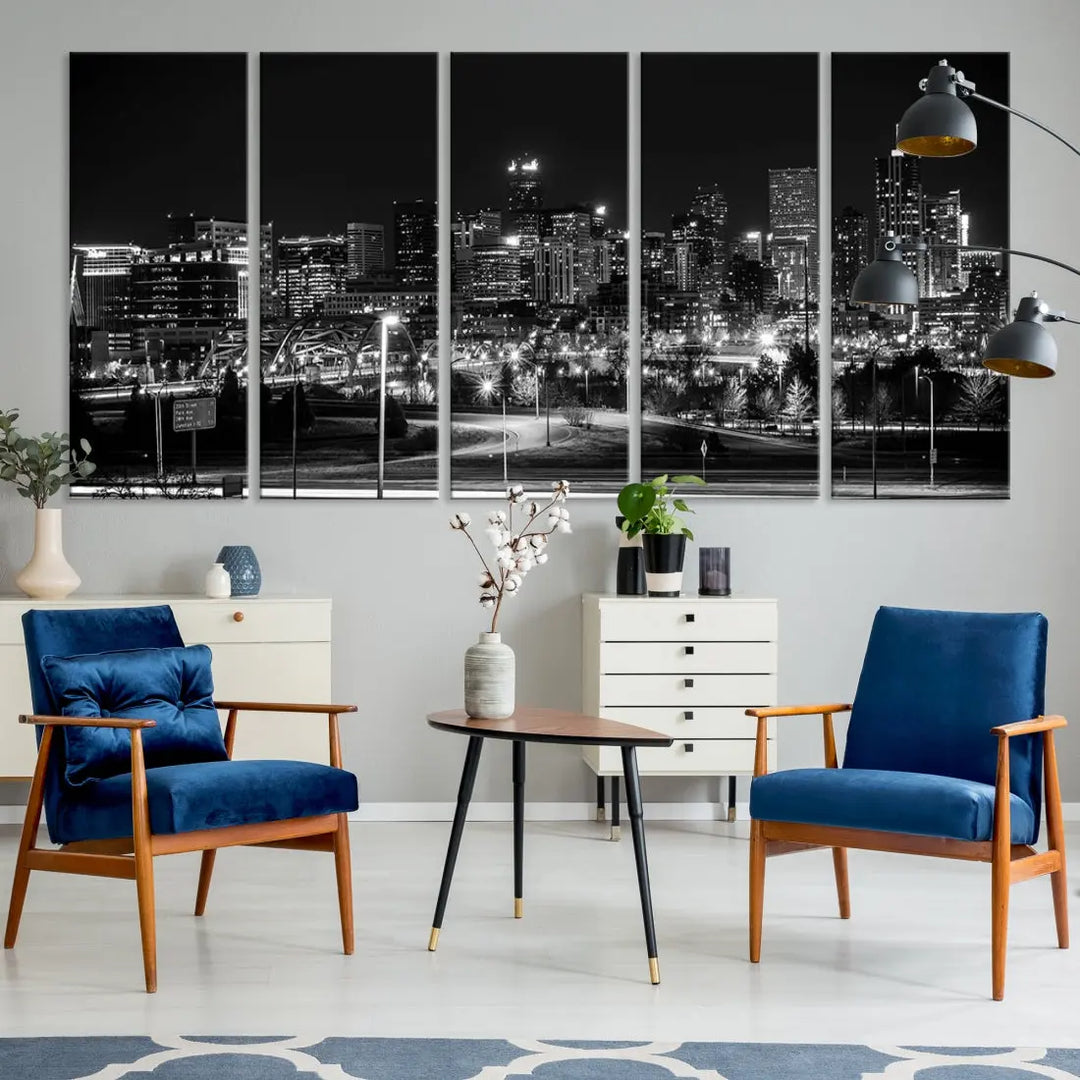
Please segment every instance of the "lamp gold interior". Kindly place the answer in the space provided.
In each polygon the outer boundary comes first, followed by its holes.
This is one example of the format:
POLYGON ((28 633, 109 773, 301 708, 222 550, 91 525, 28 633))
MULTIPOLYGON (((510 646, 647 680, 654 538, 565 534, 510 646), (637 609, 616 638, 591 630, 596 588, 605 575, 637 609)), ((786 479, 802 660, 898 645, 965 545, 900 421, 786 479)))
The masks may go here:
POLYGON ((973 141, 962 137, 942 135, 912 136, 897 142, 897 148, 906 153, 917 156, 938 157, 946 157, 959 156, 969 153, 975 149, 976 145, 973 141))
POLYGON ((1024 378, 1047 378, 1055 375, 1055 370, 1042 364, 1026 360, 1010 357, 986 357, 983 361, 983 366, 991 370, 1007 375, 1024 378))

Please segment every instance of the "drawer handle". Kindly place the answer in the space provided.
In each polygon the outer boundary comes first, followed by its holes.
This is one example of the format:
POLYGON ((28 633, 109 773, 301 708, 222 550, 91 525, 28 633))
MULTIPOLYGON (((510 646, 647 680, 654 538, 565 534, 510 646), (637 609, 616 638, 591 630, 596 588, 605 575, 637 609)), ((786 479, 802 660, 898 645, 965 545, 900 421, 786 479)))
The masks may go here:
POLYGON ((684 743, 684 752, 688 753, 692 753, 694 750, 694 743, 684 743))
POLYGON ((234 621, 238 623, 243 621, 245 617, 243 611, 235 611, 232 617, 234 621))
POLYGON ((684 616, 687 623, 695 623, 695 613, 688 613, 684 616))
POLYGON ((685 678, 684 681, 684 688, 694 688, 694 678, 685 678))
POLYGON ((684 720, 688 721, 692 721, 694 718, 694 714, 693 710, 685 710, 684 713, 684 720))
POLYGON ((685 645, 684 648, 684 655, 689 656, 694 655, 695 651, 695 647, 692 645, 685 645))

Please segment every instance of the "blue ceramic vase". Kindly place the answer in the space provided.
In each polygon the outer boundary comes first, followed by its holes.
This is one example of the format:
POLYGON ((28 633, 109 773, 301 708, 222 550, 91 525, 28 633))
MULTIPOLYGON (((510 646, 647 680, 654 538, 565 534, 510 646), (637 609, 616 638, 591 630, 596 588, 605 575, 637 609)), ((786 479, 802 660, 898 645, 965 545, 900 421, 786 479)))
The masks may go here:
POLYGON ((262 582, 260 566, 252 548, 246 545, 226 545, 220 551, 215 562, 222 563, 231 578, 231 596, 258 596, 262 582))

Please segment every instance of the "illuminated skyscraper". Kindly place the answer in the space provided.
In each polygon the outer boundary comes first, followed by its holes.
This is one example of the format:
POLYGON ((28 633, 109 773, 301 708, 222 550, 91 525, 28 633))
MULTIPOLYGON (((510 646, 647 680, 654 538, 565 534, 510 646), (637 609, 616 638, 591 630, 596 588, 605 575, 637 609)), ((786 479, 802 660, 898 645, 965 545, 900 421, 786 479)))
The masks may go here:
POLYGON ((769 226, 772 237, 772 263, 779 273, 780 299, 799 305, 807 298, 812 303, 817 300, 819 289, 819 257, 817 169, 813 167, 769 168, 769 226))
POLYGON ((89 331, 104 332, 110 351, 122 351, 132 347, 133 316, 132 311, 132 267, 143 255, 143 249, 130 245, 73 245, 72 254, 75 285, 81 298, 83 326, 89 331))
POLYGON ((424 200, 399 203, 395 201, 394 226, 395 272, 399 283, 409 285, 435 285, 438 279, 437 264, 438 234, 437 229, 437 209, 434 203, 424 200))
POLYGON ((964 230, 959 190, 955 189, 943 194, 923 194, 923 237, 929 245, 944 245, 928 251, 926 257, 926 295, 932 297, 961 292, 962 285, 962 270, 960 245, 965 242, 960 238, 964 230))
POLYGON ((539 160, 534 157, 522 156, 511 161, 508 166, 508 185, 507 208, 513 213, 538 211, 543 206, 542 180, 539 160))
POLYGON ((847 206, 833 219, 832 242, 832 301, 834 306, 843 307, 847 302, 856 276, 868 264, 870 257, 869 223, 865 215, 854 207, 847 206))
POLYGON ((385 242, 384 227, 380 224, 361 222, 348 222, 346 229, 347 265, 347 277, 354 279, 366 279, 385 269, 385 242))
POLYGON ((575 275, 576 255, 574 244, 566 240, 546 237, 538 244, 535 258, 536 274, 534 296, 538 303, 550 305, 573 305, 576 301, 575 275))
MULTIPOLYGON (((923 197, 921 179, 921 160, 894 149, 888 156, 876 159, 875 203, 877 214, 877 236, 879 240, 891 231, 900 239, 914 239, 921 235, 923 224, 923 197)), ((917 275, 921 296, 926 294, 926 259, 924 253, 908 251, 903 253, 903 260, 917 275)))
POLYGON ((347 249, 344 236, 284 237, 278 241, 278 300, 284 315, 295 319, 321 310, 322 302, 327 295, 345 292, 347 249))
POLYGON ((573 246, 575 298, 572 302, 586 303, 589 296, 596 292, 598 282, 595 261, 594 241, 592 237, 593 215, 589 209, 579 208, 568 208, 541 212, 542 239, 550 238, 569 243, 573 246))
POLYGON ((727 257, 727 228, 728 206, 726 197, 720 187, 713 185, 699 186, 692 200, 690 214, 698 221, 700 234, 704 242, 700 255, 703 265, 711 270, 714 280, 719 280, 727 257))
MULTIPOLYGON (((523 296, 522 264, 520 248, 518 244, 505 241, 498 244, 478 246, 470 250, 470 269, 467 299, 474 302, 495 304, 520 300, 523 296)), ((536 287, 530 282, 529 296, 536 287)))

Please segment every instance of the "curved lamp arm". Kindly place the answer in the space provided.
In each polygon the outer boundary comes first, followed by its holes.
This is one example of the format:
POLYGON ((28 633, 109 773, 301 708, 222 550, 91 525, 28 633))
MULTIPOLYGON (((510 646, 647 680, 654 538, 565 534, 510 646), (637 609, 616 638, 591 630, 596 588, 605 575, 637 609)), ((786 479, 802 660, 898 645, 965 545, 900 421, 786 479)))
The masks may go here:
POLYGON ((1053 265, 1079 276, 1080 276, 1080 269, 1064 262, 1036 253, 1016 249, 983 245, 929 244, 930 249, 948 248, 971 251, 990 251, 1000 254, 1014 255, 1039 261, 1053 265))
POLYGON ((1024 120, 1042 130, 1056 139, 1074 153, 1080 156, 1080 149, 1054 130, 1032 117, 1012 107, 976 92, 973 84, 967 84, 963 81, 958 79, 957 86, 962 96, 968 97, 982 102, 1024 120))

